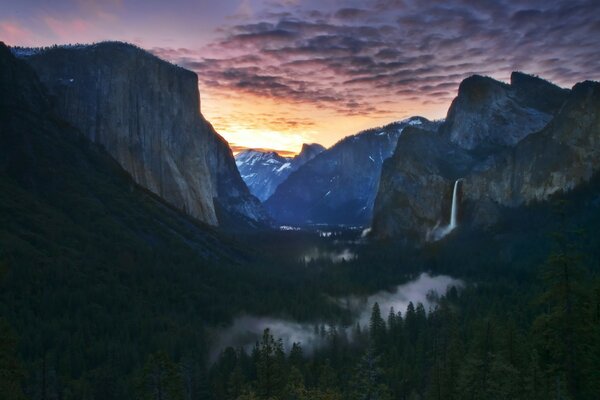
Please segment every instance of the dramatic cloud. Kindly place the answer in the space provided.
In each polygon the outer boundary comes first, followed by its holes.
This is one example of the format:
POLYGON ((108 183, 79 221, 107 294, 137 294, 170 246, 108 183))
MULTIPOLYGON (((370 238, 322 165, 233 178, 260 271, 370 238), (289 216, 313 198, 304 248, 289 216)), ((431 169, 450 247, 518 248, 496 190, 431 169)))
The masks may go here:
POLYGON ((253 14, 246 22, 221 28, 221 36, 200 53, 175 56, 164 49, 155 49, 156 54, 174 59, 182 65, 198 72, 203 90, 216 96, 243 95, 258 99, 272 99, 285 104, 308 104, 315 108, 326 109, 339 118, 370 117, 375 120, 397 119, 419 111, 431 117, 442 117, 461 80, 474 73, 487 75, 506 80, 514 69, 536 74, 565 86, 570 86, 579 80, 600 78, 600 62, 597 56, 600 46, 598 42, 600 3, 596 1, 462 1, 407 1, 364 1, 357 8, 353 2, 341 2, 340 8, 314 9, 298 6, 281 13, 279 7, 253 14))
POLYGON ((15 43, 24 42, 32 39, 36 35, 27 28, 23 26, 18 22, 12 21, 0 21, 0 40, 5 41, 8 43, 15 43))
POLYGON ((462 79, 476 73, 507 81, 513 69, 533 73, 567 87, 585 79, 600 80, 600 40, 600 2, 596 0, 362 0, 329 1, 317 0, 234 0, 208 1, 174 0, 170 2, 56 0, 51 10, 40 2, 13 2, 5 7, 0 22, 0 34, 12 44, 45 43, 49 40, 77 42, 108 39, 128 40, 150 49, 156 54, 199 73, 203 111, 225 137, 237 146, 283 148, 297 151, 303 141, 316 141, 329 146, 342 137, 362 129, 418 114, 433 118, 442 118, 462 79))

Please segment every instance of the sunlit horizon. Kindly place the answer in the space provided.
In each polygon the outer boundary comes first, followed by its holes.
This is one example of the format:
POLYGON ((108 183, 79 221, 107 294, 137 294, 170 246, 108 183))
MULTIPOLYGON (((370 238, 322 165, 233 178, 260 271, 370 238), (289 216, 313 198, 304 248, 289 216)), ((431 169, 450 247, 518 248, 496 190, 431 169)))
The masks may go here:
POLYGON ((51 7, 41 2, 12 2, 3 5, 3 14, 0 18, 0 39, 9 45, 35 47, 69 43, 91 43, 114 40, 132 43, 164 59, 198 73, 202 114, 231 145, 234 152, 247 148, 272 149, 286 155, 299 152, 303 143, 319 143, 328 148, 348 135, 417 115, 432 119, 443 118, 463 79, 476 73, 507 82, 513 70, 534 74, 564 87, 570 87, 581 80, 600 80, 597 56, 597 24, 591 23, 594 6, 568 7, 569 19, 563 16, 566 3, 537 1, 509 2, 497 5, 483 2, 402 2, 390 1, 248 0, 145 2, 134 0, 111 0, 104 2, 85 0, 56 0, 51 7), (561 30, 553 29, 559 23, 561 30))

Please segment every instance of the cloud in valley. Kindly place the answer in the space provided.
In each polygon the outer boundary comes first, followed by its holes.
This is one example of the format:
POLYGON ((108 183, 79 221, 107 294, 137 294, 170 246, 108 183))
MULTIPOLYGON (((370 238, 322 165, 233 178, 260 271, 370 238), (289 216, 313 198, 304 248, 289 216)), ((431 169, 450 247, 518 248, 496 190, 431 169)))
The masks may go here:
MULTIPOLYGON (((289 320, 275 318, 250 316, 246 315, 235 319, 231 326, 218 333, 218 340, 213 346, 212 359, 215 360, 219 352, 228 346, 243 347, 249 351, 262 336, 264 330, 268 328, 276 339, 281 338, 285 349, 289 350, 293 343, 300 343, 305 351, 311 352, 325 343, 324 338, 314 328, 322 325, 329 326, 321 321, 313 323, 300 323, 289 320)), ((353 296, 335 300, 342 306, 352 310, 361 326, 367 326, 374 302, 378 302, 384 318, 391 308, 404 314, 408 305, 411 301, 415 304, 422 303, 427 311, 435 306, 438 296, 444 295, 451 286, 461 288, 464 282, 445 275, 433 276, 423 272, 419 277, 409 282, 399 285, 391 291, 382 291, 363 298, 353 296)), ((350 328, 344 331, 351 338, 350 328)))

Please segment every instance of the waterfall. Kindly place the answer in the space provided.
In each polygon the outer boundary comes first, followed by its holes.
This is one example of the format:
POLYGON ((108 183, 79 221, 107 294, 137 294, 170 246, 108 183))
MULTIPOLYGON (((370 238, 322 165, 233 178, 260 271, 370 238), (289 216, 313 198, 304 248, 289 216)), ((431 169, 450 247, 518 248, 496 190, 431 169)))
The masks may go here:
POLYGON ((457 179, 454 184, 454 185, 451 210, 451 217, 449 226, 448 226, 450 231, 456 228, 457 224, 457 214, 458 208, 457 201, 457 197, 459 182, 463 179, 457 179))
POLYGON ((451 209, 450 222, 448 225, 440 227, 437 226, 427 235, 430 241, 432 239, 435 241, 440 240, 452 231, 457 227, 458 201, 458 192, 459 184, 463 179, 461 178, 456 180, 454 184, 452 200, 451 209))

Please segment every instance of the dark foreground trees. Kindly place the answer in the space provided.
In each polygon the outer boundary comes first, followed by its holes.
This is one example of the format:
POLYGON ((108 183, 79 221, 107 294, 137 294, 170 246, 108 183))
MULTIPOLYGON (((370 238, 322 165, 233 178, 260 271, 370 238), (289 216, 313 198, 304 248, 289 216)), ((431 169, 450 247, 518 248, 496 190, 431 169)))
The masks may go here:
POLYGON ((281 345, 267 330, 250 358, 243 349, 227 349, 213 368, 213 383, 230 379, 237 372, 239 382, 244 382, 241 396, 222 397, 228 399, 324 399, 379 400, 393 399, 462 400, 492 399, 496 400, 595 399, 600 391, 600 285, 585 269, 579 256, 569 247, 561 247, 560 243, 543 268, 540 296, 518 289, 494 290, 494 283, 482 283, 459 290, 451 290, 431 309, 410 303, 405 313, 390 311, 386 321, 378 304, 374 305, 368 326, 361 329, 349 327, 332 327, 324 331, 325 343, 322 347, 303 350, 297 342, 288 356, 284 356, 281 345), (221 367, 230 362, 229 373, 221 367))

